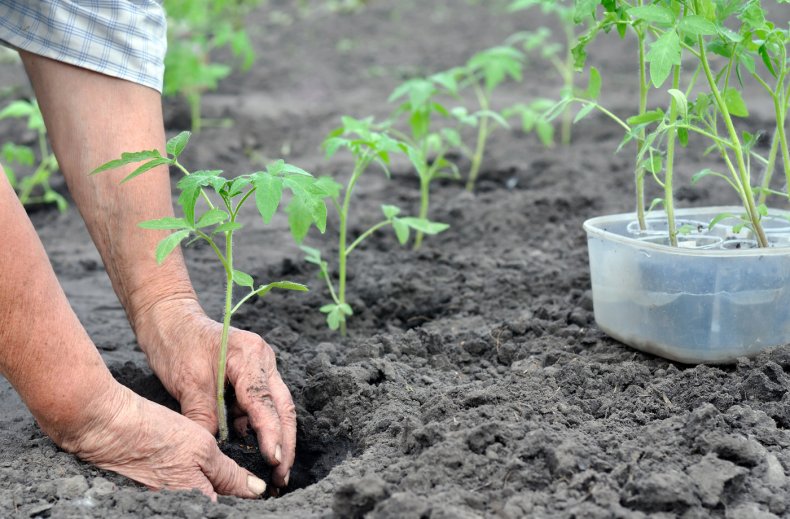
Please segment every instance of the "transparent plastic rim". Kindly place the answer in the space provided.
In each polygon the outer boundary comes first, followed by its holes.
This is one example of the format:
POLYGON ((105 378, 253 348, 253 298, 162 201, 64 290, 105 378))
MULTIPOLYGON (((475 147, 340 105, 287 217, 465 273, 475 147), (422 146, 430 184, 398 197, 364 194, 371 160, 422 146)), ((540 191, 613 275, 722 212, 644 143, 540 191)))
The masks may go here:
MULTIPOLYGON (((645 250, 681 256, 734 257, 790 256, 790 247, 753 248, 745 249, 706 249, 671 247, 667 245, 652 243, 648 241, 641 241, 636 237, 622 235, 605 230, 603 226, 616 222, 621 222, 625 223, 637 218, 636 213, 622 213, 595 217, 585 221, 583 227, 589 237, 593 236, 605 240, 645 250)), ((712 213, 716 214, 728 212, 739 214, 744 209, 738 206, 717 206, 713 207, 683 208, 675 211, 675 216, 692 219, 696 219, 700 213, 712 213)), ((649 218, 666 218, 666 214, 660 211, 650 213, 649 218)), ((790 216, 790 212, 777 209, 770 209, 773 215, 779 214, 790 216)))

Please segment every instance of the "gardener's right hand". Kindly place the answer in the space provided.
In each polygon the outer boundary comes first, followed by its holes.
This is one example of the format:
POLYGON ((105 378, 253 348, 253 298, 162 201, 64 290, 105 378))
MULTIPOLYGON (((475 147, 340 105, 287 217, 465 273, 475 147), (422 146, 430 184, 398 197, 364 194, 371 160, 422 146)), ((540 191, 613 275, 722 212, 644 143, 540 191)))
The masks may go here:
POLYGON ((101 468, 119 473, 153 489, 198 489, 215 501, 218 493, 246 498, 258 498, 266 489, 265 483, 240 467, 220 451, 213 436, 194 422, 171 410, 142 398, 120 384, 114 383, 107 398, 103 398, 98 405, 104 407, 92 415, 101 417, 83 425, 78 431, 59 431, 60 447, 101 468))

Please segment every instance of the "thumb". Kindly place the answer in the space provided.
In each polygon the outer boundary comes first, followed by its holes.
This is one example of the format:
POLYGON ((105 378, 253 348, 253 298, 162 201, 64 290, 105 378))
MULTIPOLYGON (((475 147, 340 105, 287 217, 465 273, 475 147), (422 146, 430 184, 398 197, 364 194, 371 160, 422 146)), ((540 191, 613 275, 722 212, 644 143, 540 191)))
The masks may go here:
POLYGON ((216 435, 218 428, 218 422, 216 405, 216 400, 203 392, 199 391, 192 391, 183 396, 181 400, 181 414, 201 426, 213 435, 216 435))
POLYGON ((206 476, 218 494, 231 495, 244 498, 256 498, 261 496, 265 491, 267 487, 265 482, 239 466, 232 460, 226 456, 215 446, 207 460, 201 468, 206 476))

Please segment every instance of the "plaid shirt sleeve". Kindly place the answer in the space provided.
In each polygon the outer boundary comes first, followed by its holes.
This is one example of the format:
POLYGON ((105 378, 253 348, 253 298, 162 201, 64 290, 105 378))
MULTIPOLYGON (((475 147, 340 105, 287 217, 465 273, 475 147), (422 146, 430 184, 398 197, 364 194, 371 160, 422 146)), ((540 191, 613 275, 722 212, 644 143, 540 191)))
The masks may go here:
POLYGON ((149 0, 0 0, 0 42, 25 51, 137 83, 162 91, 165 52, 167 47, 165 14, 159 1, 149 0))

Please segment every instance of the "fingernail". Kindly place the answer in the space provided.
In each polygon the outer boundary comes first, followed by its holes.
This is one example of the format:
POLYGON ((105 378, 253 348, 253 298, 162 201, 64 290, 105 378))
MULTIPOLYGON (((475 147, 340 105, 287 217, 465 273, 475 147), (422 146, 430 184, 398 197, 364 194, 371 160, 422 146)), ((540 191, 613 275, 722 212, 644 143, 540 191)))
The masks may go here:
POLYGON ((281 445, 277 444, 274 455, 275 460, 279 463, 282 461, 282 450, 281 445))
POLYGON ((247 481, 248 489, 253 493, 258 496, 262 495, 266 490, 267 487, 264 481, 252 475, 248 475, 247 481))
POLYGON ((288 486, 289 482, 290 475, 290 471, 285 475, 284 479, 284 483, 286 487, 288 486))

